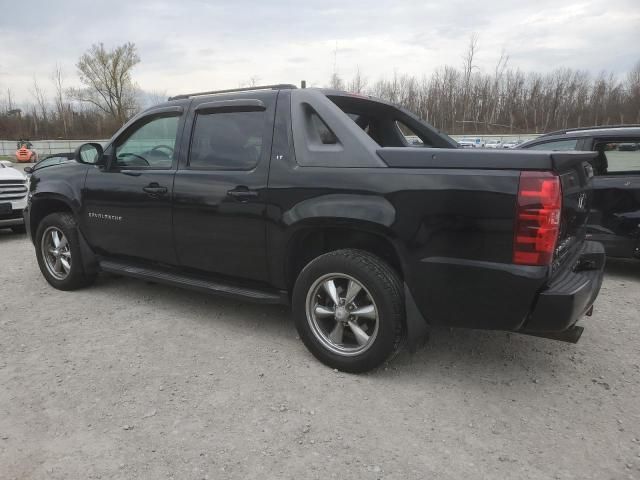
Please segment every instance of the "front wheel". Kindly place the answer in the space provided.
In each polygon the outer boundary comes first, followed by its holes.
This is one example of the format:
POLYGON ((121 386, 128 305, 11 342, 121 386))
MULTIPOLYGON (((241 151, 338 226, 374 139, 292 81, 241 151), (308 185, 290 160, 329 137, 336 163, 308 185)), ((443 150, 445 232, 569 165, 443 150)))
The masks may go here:
POLYGON ((293 296, 293 312, 295 324, 301 338, 313 355, 326 365, 346 372, 359 373, 376 368, 398 350, 403 336, 404 312, 401 282, 394 270, 380 258, 361 250, 345 249, 328 253, 314 259, 302 270, 295 284, 293 296))
POLYGON ((95 274, 86 274, 82 262, 77 226, 74 218, 71 214, 63 212, 48 214, 38 225, 35 244, 38 263, 41 271, 46 280, 54 287, 61 290, 74 290, 92 284, 95 278, 95 274))

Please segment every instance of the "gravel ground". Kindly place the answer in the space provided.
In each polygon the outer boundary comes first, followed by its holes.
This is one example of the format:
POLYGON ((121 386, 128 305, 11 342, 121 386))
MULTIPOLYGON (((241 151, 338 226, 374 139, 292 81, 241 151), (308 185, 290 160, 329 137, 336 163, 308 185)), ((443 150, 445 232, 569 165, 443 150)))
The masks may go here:
POLYGON ((0 230, 1 267, 0 338, 0 479, 174 478, 179 479, 227 478, 452 479, 611 479, 640 478, 640 262, 611 261, 594 316, 582 322, 588 327, 577 345, 499 332, 435 329, 427 346, 413 356, 403 352, 387 367, 363 376, 338 373, 318 363, 299 341, 286 309, 248 304, 104 274, 92 288, 72 293, 55 291, 41 277, 31 245, 24 236, 0 230))

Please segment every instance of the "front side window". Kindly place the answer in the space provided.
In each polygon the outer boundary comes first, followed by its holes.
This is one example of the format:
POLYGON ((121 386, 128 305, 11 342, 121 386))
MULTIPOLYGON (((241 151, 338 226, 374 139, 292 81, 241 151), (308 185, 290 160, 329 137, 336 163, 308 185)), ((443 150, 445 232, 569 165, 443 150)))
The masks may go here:
POLYGON ((262 151, 262 144, 265 127, 266 116, 264 111, 205 113, 197 115, 192 137, 189 158, 189 167, 193 169, 249 170, 255 167, 259 161, 262 151))
POLYGON ((576 149, 577 143, 577 139, 569 139, 563 140, 551 141, 537 144, 527 148, 533 150, 540 150, 563 151, 572 151, 576 149))
POLYGON ((619 172, 636 173, 640 173, 640 138, 634 139, 627 139, 614 142, 609 141, 596 143, 594 150, 598 152, 599 168, 595 168, 597 174, 615 174, 619 172))
POLYGON ((179 116, 170 117, 156 117, 136 128, 116 148, 116 158, 118 167, 135 168, 158 168, 162 169, 171 168, 174 160, 179 116))

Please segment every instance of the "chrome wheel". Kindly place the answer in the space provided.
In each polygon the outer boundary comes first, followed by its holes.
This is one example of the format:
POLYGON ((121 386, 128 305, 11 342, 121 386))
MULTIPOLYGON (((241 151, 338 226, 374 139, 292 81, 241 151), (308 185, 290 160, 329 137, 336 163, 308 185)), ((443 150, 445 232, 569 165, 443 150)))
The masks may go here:
POLYGON ((41 241, 41 251, 44 262, 48 272, 57 280, 63 280, 70 274, 72 261, 70 247, 68 240, 64 234, 59 228, 51 226, 44 231, 41 241))
POLYGON ((348 356, 358 355, 369 349, 374 342, 379 330, 378 310, 371 294, 361 283, 349 275, 337 273, 332 273, 323 276, 314 282, 307 295, 306 304, 307 319, 314 335, 326 348, 335 353, 348 356))

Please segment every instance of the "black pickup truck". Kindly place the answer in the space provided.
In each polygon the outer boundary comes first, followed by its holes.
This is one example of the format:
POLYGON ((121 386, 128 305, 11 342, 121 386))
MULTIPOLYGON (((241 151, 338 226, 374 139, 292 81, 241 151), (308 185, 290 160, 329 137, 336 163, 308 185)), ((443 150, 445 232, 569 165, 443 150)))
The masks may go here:
POLYGON ((76 151, 76 160, 33 172, 25 217, 42 274, 54 288, 69 290, 89 285, 100 270, 257 302, 291 304, 296 326, 304 343, 317 358, 329 366, 351 372, 364 372, 382 363, 407 340, 412 348, 425 335, 428 324, 512 331, 575 342, 583 331, 575 322, 590 312, 603 278, 604 254, 600 243, 585 241, 585 223, 589 210, 592 153, 456 149, 456 143, 409 112, 384 101, 338 91, 279 85, 176 96, 136 116, 117 133, 104 149, 98 144, 85 144, 76 151), (420 138, 420 147, 406 138, 420 138))

